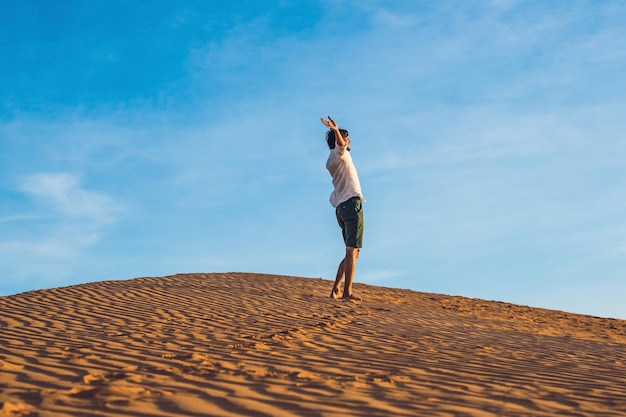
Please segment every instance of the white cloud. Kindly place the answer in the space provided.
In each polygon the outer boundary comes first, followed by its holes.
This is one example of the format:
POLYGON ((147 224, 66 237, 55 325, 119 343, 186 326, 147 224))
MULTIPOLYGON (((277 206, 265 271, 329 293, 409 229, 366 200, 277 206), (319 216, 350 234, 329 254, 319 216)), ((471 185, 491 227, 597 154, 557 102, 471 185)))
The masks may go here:
POLYGON ((19 261, 23 266, 36 265, 43 259, 67 259, 76 254, 74 246, 78 243, 62 239, 55 239, 46 238, 36 241, 6 241, 0 242, 0 251, 5 255, 7 263, 10 259, 14 262, 19 261), (37 262, 32 261, 37 260, 37 262))
POLYGON ((17 181, 18 190, 30 197, 34 197, 34 204, 30 204, 27 200, 19 206, 23 213, 9 214, 0 219, 6 231, 5 239, 0 240, 0 272, 11 275, 12 281, 7 283, 7 289, 22 282, 39 282, 43 287, 48 280, 70 278, 75 267, 84 260, 86 250, 100 242, 105 235, 109 226, 116 222, 122 207, 106 194, 84 188, 77 176, 65 173, 40 173, 24 176, 17 181))
POLYGON ((61 173, 28 175, 19 181, 20 190, 41 199, 43 203, 50 203, 60 214, 73 218, 81 218, 90 219, 99 224, 104 224, 114 221, 114 214, 120 209, 110 198, 103 194, 83 189, 79 183, 79 179, 73 175, 61 173))

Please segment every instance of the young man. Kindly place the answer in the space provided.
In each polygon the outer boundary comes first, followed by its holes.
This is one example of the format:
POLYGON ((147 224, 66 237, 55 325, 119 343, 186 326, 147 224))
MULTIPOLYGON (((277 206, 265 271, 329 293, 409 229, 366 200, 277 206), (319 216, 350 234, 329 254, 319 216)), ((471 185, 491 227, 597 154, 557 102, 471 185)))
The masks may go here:
POLYGON ((339 298, 339 287, 341 280, 345 277, 342 299, 360 300, 352 294, 352 286, 357 259, 362 246, 363 230, 363 215, 362 204, 363 198, 357 172, 349 152, 351 142, 347 130, 339 129, 335 121, 329 115, 328 120, 322 118, 321 120, 324 125, 329 128, 326 138, 330 153, 326 166, 332 177, 334 189, 330 197, 330 203, 335 207, 337 220, 341 229, 346 248, 345 256, 339 265, 335 281, 331 293, 331 298, 339 298))

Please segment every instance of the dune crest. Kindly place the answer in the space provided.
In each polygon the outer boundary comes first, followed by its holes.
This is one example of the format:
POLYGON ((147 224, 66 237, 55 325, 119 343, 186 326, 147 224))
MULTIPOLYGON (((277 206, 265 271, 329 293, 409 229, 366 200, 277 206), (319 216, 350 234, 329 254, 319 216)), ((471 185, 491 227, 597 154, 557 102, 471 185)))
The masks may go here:
POLYGON ((593 317, 503 303, 357 284, 354 291, 365 300, 359 302, 331 300, 328 296, 332 284, 329 280, 244 273, 192 274, 93 283, 0 297, 0 416, 160 416, 183 415, 206 416, 506 416, 613 416, 626 414, 626 321, 593 317))

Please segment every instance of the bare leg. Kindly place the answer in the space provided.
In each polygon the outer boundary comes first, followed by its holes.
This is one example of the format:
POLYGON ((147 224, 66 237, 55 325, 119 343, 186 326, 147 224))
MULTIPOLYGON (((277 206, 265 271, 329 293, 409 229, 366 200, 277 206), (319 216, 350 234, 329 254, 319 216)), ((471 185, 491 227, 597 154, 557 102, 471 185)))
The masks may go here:
POLYGON ((344 277, 345 274, 344 269, 344 261, 343 258, 339 265, 336 277, 331 293, 330 297, 334 299, 339 298, 339 288, 341 281, 344 277))
POLYGON ((352 290, 352 286, 356 265, 356 261, 359 256, 359 249, 352 247, 346 247, 346 254, 344 260, 342 261, 343 267, 343 271, 345 275, 345 280, 342 298, 346 299, 353 298, 352 290))

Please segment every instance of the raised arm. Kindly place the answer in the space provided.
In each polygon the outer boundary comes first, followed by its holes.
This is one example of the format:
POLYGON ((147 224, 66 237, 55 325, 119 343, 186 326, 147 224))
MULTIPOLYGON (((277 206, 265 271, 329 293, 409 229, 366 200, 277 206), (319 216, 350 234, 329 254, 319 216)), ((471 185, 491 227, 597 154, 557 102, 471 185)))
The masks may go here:
POLYGON ((324 125, 328 128, 334 131, 337 144, 342 147, 346 146, 346 142, 343 137, 335 121, 329 116, 328 115, 328 120, 327 120, 322 117, 321 120, 324 125))

